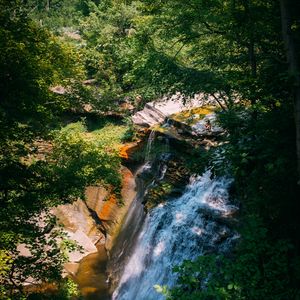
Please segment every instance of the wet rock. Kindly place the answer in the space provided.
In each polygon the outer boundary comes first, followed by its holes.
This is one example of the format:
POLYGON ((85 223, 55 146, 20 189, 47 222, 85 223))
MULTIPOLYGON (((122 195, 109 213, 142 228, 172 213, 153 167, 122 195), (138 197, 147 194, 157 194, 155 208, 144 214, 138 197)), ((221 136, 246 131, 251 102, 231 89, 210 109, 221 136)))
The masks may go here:
POLYGON ((125 218, 127 212, 132 202, 135 198, 136 194, 136 186, 135 179, 131 171, 127 167, 122 167, 121 171, 122 177, 122 181, 121 196, 123 202, 121 206, 114 203, 111 207, 111 214, 108 209, 107 213, 103 213, 101 217, 103 220, 109 216, 110 221, 111 221, 109 226, 107 229, 106 244, 106 249, 109 250, 112 248, 116 237, 120 229, 125 218))
POLYGON ((122 167, 120 172, 122 176, 122 186, 121 191, 122 205, 119 201, 114 194, 102 187, 93 186, 86 189, 86 203, 90 210, 94 211, 100 224, 100 226, 105 233, 106 236, 105 243, 107 250, 110 250, 112 247, 116 236, 119 231, 128 209, 130 205, 134 199, 136 195, 136 186, 134 177, 131 171, 127 167, 122 167))
POLYGON ((211 113, 209 114, 208 114, 202 119, 198 122, 194 124, 191 128, 196 135, 201 136, 215 136, 223 132, 223 129, 217 124, 216 119, 216 115, 215 113, 211 113), (207 123, 208 121, 210 125, 208 129, 207 125, 207 123))
MULTIPOLYGON (((182 161, 172 159, 164 162, 166 170, 164 174, 164 177, 158 176, 158 178, 152 178, 153 183, 148 189, 143 202, 145 205, 146 211, 160 204, 177 196, 181 195, 182 191, 182 187, 188 182, 190 176, 189 172, 183 165, 182 161)), ((156 173, 154 169, 152 171, 152 176, 156 173)), ((156 165, 160 165, 159 161, 156 165)), ((159 174, 160 176, 160 172, 156 172, 159 174)))

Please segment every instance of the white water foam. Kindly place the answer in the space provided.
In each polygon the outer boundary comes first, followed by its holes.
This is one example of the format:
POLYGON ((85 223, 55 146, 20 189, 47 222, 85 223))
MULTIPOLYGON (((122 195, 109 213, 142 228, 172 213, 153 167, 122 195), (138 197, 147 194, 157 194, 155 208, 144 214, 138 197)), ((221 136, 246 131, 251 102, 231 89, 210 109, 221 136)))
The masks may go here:
POLYGON ((202 176, 193 178, 192 179, 184 194, 179 198, 158 206, 149 212, 145 220, 135 248, 125 267, 118 286, 113 294, 112 299, 117 300, 157 300, 164 299, 164 296, 156 292, 154 285, 164 285, 173 286, 176 280, 176 275, 172 271, 173 267, 180 264, 187 259, 192 260, 196 258, 207 251, 226 252, 230 247, 233 240, 237 238, 237 235, 225 225, 220 223, 216 217, 225 217, 233 210, 238 208, 228 203, 228 190, 231 180, 224 178, 211 179, 211 172, 207 171, 202 176))

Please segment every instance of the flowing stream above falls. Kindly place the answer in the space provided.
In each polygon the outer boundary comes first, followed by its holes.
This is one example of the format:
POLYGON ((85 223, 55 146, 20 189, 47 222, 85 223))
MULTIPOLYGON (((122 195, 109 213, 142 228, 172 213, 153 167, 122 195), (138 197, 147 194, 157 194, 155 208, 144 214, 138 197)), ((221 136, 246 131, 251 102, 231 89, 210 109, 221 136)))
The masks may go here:
MULTIPOLYGON (((211 171, 207 171, 201 176, 191 178, 190 183, 186 188, 184 194, 180 197, 169 201, 156 207, 149 211, 146 217, 141 217, 141 206, 135 204, 139 212, 138 222, 134 222, 134 227, 129 230, 124 227, 122 234, 132 241, 131 236, 135 235, 133 246, 123 245, 122 250, 118 255, 120 262, 120 270, 119 282, 112 296, 113 300, 155 300, 164 299, 164 296, 156 292, 154 285, 167 285, 171 287, 176 282, 176 274, 172 273, 172 268, 187 259, 192 260, 206 253, 223 253, 229 251, 238 236, 227 224, 227 220, 237 208, 229 203, 228 188, 232 180, 225 178, 212 178, 211 171)), ((130 219, 136 215, 132 209, 126 222, 130 223, 130 219)), ((114 260, 114 265, 118 266, 118 261, 114 260)))

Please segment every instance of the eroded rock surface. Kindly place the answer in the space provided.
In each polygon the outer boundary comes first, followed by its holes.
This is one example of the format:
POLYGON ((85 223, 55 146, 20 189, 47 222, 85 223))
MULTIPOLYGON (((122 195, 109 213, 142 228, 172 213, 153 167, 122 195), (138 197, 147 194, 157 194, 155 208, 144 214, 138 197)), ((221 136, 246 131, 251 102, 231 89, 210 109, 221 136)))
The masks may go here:
POLYGON ((111 197, 108 202, 103 206, 102 213, 100 216, 100 220, 107 224, 106 239, 106 249, 111 250, 114 243, 117 235, 120 230, 125 217, 128 210, 130 206, 136 195, 136 186, 135 179, 132 173, 128 168, 122 167, 121 171, 122 177, 122 185, 121 194, 123 202, 121 206, 116 203, 115 198, 111 197))
POLYGON ((168 98, 167 97, 157 101, 150 102, 145 105, 144 109, 138 112, 132 116, 133 123, 137 125, 146 127, 150 127, 156 124, 161 123, 169 116, 173 114, 178 113, 185 110, 188 110, 206 105, 216 105, 214 97, 208 97, 203 94, 197 94, 192 98, 185 97, 180 93, 176 93, 176 94, 168 98))
POLYGON ((69 232, 75 233, 75 232, 79 231, 85 234, 90 239, 92 243, 96 244, 99 240, 104 239, 104 235, 100 232, 95 221, 92 217, 85 202, 82 200, 78 200, 71 204, 60 205, 56 207, 53 211, 53 213, 56 217, 59 223, 69 232))
POLYGON ((56 217, 59 224, 63 225, 65 231, 70 239, 76 242, 81 247, 81 251, 77 250, 69 253, 69 262, 65 265, 65 269, 68 273, 75 274, 77 271, 79 261, 88 255, 95 253, 103 246, 109 251, 112 247, 116 236, 120 229, 128 209, 136 195, 136 190, 135 179, 132 173, 129 169, 122 167, 120 171, 122 175, 122 188, 121 190, 122 204, 111 191, 101 186, 91 186, 87 188, 85 194, 86 198, 85 201, 80 199, 71 204, 60 205, 53 209, 53 213, 56 217))

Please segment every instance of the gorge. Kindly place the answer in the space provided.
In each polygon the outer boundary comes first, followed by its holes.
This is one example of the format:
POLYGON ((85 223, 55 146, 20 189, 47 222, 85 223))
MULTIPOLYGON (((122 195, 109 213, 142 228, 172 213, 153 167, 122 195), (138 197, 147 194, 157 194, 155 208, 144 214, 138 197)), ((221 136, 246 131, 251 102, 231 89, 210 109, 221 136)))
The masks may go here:
POLYGON ((0 0, 0 293, 0 300, 200 300, 300 300, 300 139, 300 109, 300 1, 290 0, 171 0, 0 0))
MULTIPOLYGON (((179 165, 173 162, 181 158, 174 156, 174 151, 170 145, 169 135, 152 129, 148 136, 148 140, 145 146, 145 162, 135 170, 136 196, 129 207, 121 228, 109 253, 106 267, 100 273, 105 275, 98 283, 95 277, 90 275, 92 278, 94 289, 101 287, 106 291, 99 294, 95 292, 85 294, 87 299, 132 299, 165 299, 165 295, 156 291, 165 286, 171 287, 176 281, 176 274, 171 270, 187 260, 194 260, 199 256, 211 253, 227 255, 238 239, 238 235, 232 225, 236 221, 233 216, 239 208, 230 202, 228 189, 232 182, 230 178, 222 177, 216 178, 210 170, 204 170, 203 175, 181 174, 185 180, 178 181, 176 185, 172 173, 183 172, 179 165), (158 202, 150 198, 154 189, 173 180, 175 185, 171 187, 171 194, 163 192, 158 202), (160 144, 167 145, 158 154, 152 148, 157 138, 160 144), (106 278, 106 289, 105 289, 104 278, 106 278)), ((82 279, 76 276, 80 286, 82 279)), ((184 112, 184 109, 177 111, 177 114, 184 112)), ((92 264, 85 272, 89 274, 88 269, 93 268, 92 264)), ((83 262, 89 261, 89 255, 83 262)), ((98 263, 94 261, 94 268, 98 263)), ((88 283, 87 277, 83 279, 88 283)), ((92 261, 94 256, 90 256, 92 261)))

